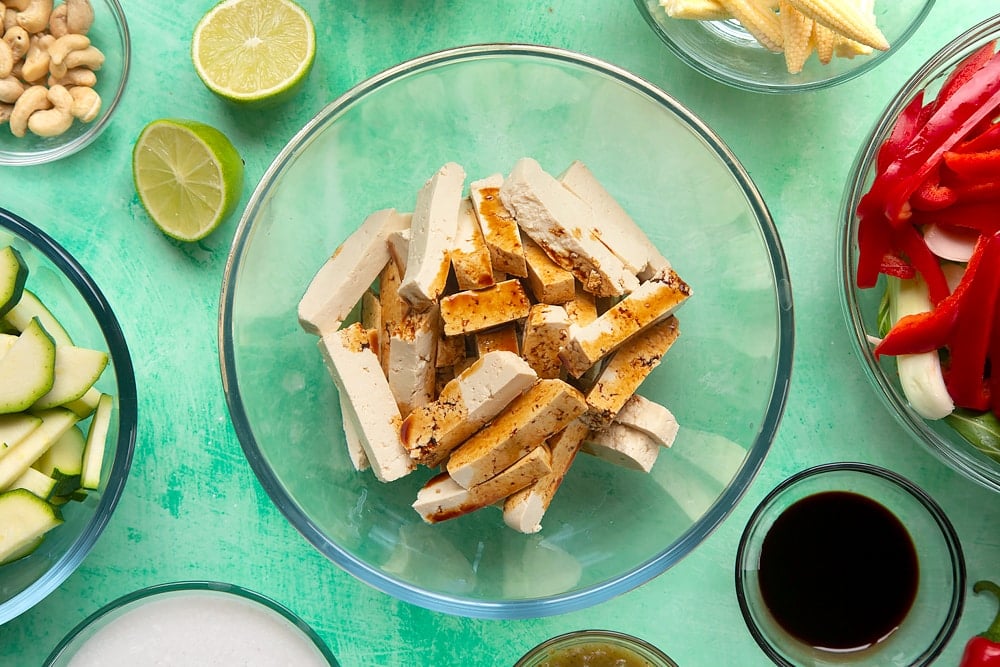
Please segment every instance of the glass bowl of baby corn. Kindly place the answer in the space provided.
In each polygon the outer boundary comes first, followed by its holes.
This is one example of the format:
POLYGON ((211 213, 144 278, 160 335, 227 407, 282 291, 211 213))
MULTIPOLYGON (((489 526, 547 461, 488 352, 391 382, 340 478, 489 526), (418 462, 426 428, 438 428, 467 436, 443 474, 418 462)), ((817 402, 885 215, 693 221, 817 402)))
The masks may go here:
POLYGON ((136 387, 127 345, 111 307, 83 268, 46 234, 13 213, 0 209, 0 625, 23 613, 54 591, 81 564, 109 521, 123 489, 130 468, 136 433, 136 387))
POLYGON ((638 9, 669 50, 694 69, 715 80, 741 89, 771 93, 785 93, 830 87, 860 75, 881 63, 905 42, 921 24, 934 4, 933 0, 635 0, 638 9))
POLYGON ((109 124, 123 94, 128 78, 131 56, 130 34, 123 9, 118 0, 58 0, 54 3, 9 0, 5 5, 3 43, 0 47, 0 165, 11 166, 41 164, 72 155, 94 142, 109 124))
POLYGON ((764 460, 785 406, 793 341, 791 292, 782 248, 765 203, 737 159, 707 126, 667 94, 625 71, 586 56, 539 45, 478 45, 430 54, 385 71, 330 103, 289 142, 257 186, 235 236, 221 294, 220 353, 224 388, 236 432, 260 483, 287 518, 321 553, 364 582, 411 603, 447 613, 490 618, 538 617, 586 607, 641 585, 678 562, 728 516, 764 460))

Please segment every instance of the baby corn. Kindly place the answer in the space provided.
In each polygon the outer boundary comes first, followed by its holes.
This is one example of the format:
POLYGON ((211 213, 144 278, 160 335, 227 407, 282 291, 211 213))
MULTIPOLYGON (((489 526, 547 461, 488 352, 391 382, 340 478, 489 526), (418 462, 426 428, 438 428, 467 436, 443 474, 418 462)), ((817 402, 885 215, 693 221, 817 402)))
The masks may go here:
POLYGON ((751 0, 719 0, 722 4, 763 47, 775 52, 781 52, 783 48, 783 41, 781 25, 777 13, 768 7, 751 0))
POLYGON ((665 10, 669 17, 679 19, 702 20, 708 21, 729 19, 733 16, 716 0, 660 0, 660 4, 665 10))
POLYGON ((850 0, 790 0, 791 4, 802 13, 844 37, 883 51, 889 49, 889 44, 871 16, 864 13, 850 0))
POLYGON ((812 32, 814 21, 797 10, 786 0, 779 0, 779 18, 782 29, 785 61, 787 71, 792 74, 800 72, 813 49, 812 32))
POLYGON ((834 54, 834 50, 838 35, 828 27, 813 20, 812 30, 813 30, 812 38, 814 42, 819 61, 823 64, 827 64, 831 61, 834 54))

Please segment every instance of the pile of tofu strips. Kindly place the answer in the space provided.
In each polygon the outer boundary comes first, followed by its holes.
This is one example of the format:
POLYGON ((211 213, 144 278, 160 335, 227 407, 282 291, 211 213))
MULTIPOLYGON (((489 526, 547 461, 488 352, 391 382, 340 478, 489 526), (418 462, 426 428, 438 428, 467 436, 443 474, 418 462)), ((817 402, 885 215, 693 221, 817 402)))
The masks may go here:
POLYGON ((320 351, 340 396, 347 450, 356 469, 371 470, 382 483, 400 479, 421 465, 440 470, 418 492, 413 507, 427 523, 436 523, 491 505, 502 506, 505 523, 519 532, 534 533, 577 453, 582 451, 623 466, 649 472, 661 447, 670 447, 679 427, 669 409, 635 393, 680 334, 675 311, 692 292, 622 207, 579 160, 556 179, 532 158, 520 159, 506 178, 498 174, 466 184, 465 170, 456 163, 445 164, 419 189, 412 214, 390 209, 373 212, 318 270, 298 305, 298 319, 304 330, 320 337, 320 351))

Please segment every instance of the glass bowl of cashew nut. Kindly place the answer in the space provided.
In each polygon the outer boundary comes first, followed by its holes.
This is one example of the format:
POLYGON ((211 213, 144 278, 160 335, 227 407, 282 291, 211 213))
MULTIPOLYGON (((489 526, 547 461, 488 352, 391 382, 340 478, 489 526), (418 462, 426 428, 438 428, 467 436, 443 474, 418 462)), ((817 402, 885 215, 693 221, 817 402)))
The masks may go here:
POLYGON ((107 126, 121 98, 128 76, 131 53, 130 39, 125 15, 119 0, 18 0, 6 0, 3 16, 3 37, 0 43, 0 165, 12 166, 41 164, 71 155, 92 143, 107 126))
POLYGON ((745 90, 768 93, 789 93, 826 88, 847 81, 872 69, 896 51, 919 27, 933 6, 933 0, 730 0, 635 0, 637 7, 653 30, 676 56, 699 72, 717 81, 745 90))

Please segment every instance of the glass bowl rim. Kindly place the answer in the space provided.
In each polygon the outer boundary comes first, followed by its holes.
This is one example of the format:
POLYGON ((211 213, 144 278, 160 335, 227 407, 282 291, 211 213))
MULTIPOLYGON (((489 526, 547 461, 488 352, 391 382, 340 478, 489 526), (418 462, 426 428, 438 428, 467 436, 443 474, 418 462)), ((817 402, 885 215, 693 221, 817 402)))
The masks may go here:
POLYGON ((0 166, 32 166, 52 162, 79 152, 96 140, 108 125, 123 96, 129 76, 131 63, 131 39, 128 24, 124 10, 119 0, 101 0, 106 3, 117 24, 122 50, 121 75, 112 97, 109 101, 103 101, 100 117, 81 134, 72 140, 49 148, 31 152, 7 152, 0 150, 0 166))
POLYGON ((564 633, 545 640, 537 644, 519 658, 513 667, 521 667, 529 660, 539 655, 545 650, 558 647, 567 642, 579 639, 583 641, 608 639, 632 647, 636 647, 660 660, 666 665, 677 667, 675 661, 663 651, 644 639, 620 631, 599 629, 582 629, 564 633))
POLYGON ((778 497, 800 483, 812 478, 832 473, 855 473, 875 478, 894 486, 907 493, 923 507, 940 531, 948 548, 955 583, 948 616, 944 624, 928 647, 919 655, 917 665, 926 665, 939 655, 957 628, 965 602, 966 566, 960 539, 955 527, 939 504, 922 488, 902 475, 886 468, 865 462, 846 461, 821 464, 799 471, 780 482, 759 502, 748 519, 738 542, 735 566, 735 587, 741 614, 751 635, 768 658, 781 667, 795 667, 793 663, 787 661, 776 651, 755 620, 747 599, 744 572, 750 535, 757 526, 762 515, 778 497))
POLYGON ((857 66, 838 75, 817 81, 804 82, 800 84, 778 84, 742 79, 707 66, 676 43, 672 38, 658 23, 643 0, 634 0, 635 4, 646 22, 668 49, 683 62, 697 72, 715 81, 741 90, 769 94, 789 94, 829 88, 844 83, 862 75, 892 56, 900 48, 904 45, 922 24, 937 0, 926 0, 923 8, 902 34, 895 39, 890 49, 875 58, 870 58, 857 66))
POLYGON ((32 247, 46 257, 73 285, 87 303, 100 327, 112 359, 117 387, 118 415, 118 438, 113 466, 109 472, 107 485, 101 494, 94 516, 89 519, 83 531, 71 545, 68 551, 60 556, 41 577, 23 591, 0 605, 0 625, 25 612, 50 594, 78 567, 104 530, 123 491, 132 462, 137 432, 137 401, 134 371, 125 337, 110 305, 92 278, 72 256, 48 234, 14 213, 0 207, 0 226, 28 242, 32 247))
POLYGON ((265 595, 236 584, 211 580, 182 580, 151 585, 124 594, 108 602, 82 620, 67 633, 51 652, 44 664, 47 667, 52 664, 73 641, 93 624, 112 612, 125 608, 133 603, 160 595, 178 592, 205 591, 222 593, 239 597, 261 605, 280 615, 292 624, 307 637, 329 663, 331 667, 338 667, 339 663, 327 645, 313 628, 288 607, 265 595))
POLYGON ((782 417, 789 389, 794 341, 793 307, 789 273, 777 229, 761 194, 733 152, 712 129, 669 94, 636 75, 597 58, 561 48, 523 43, 481 43, 451 48, 422 55, 385 70, 356 85, 323 108, 290 139, 265 172, 251 196, 236 229, 222 280, 219 323, 219 355, 224 393, 237 437, 256 477, 281 513, 320 553, 363 582, 398 599, 436 611, 463 616, 499 619, 531 618, 565 613, 597 604, 646 583, 674 565, 701 543, 735 508, 765 459, 782 417), (761 424, 742 468, 703 516, 663 550, 619 576, 571 592, 539 598, 515 600, 477 600, 427 590, 401 580, 360 560, 327 538, 284 489, 265 461, 242 403, 231 337, 235 282, 257 211, 266 201, 274 179, 318 131, 333 123, 362 97, 412 73, 458 61, 474 61, 497 56, 526 57, 563 62, 611 78, 650 99, 697 133, 725 166, 743 192, 765 243, 774 282, 777 337, 771 391, 761 424))
POLYGON ((928 426, 925 420, 914 412, 876 360, 869 345, 854 281, 855 269, 855 240, 858 221, 854 211, 864 192, 863 183, 867 169, 862 174, 862 167, 872 165, 880 145, 888 135, 900 112, 913 95, 922 88, 924 83, 953 59, 967 50, 972 43, 991 35, 1000 38, 1000 14, 982 21, 963 32, 944 45, 909 77, 882 112, 856 156, 850 170, 851 175, 841 201, 839 213, 840 226, 836 245, 838 278, 841 304, 854 349, 870 382, 875 385, 879 399, 901 426, 930 453, 966 477, 991 490, 1000 492, 1000 465, 994 468, 959 454, 949 440, 928 426))

